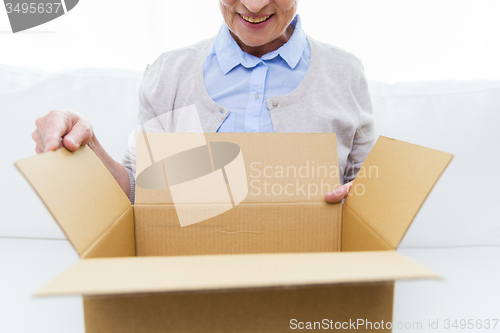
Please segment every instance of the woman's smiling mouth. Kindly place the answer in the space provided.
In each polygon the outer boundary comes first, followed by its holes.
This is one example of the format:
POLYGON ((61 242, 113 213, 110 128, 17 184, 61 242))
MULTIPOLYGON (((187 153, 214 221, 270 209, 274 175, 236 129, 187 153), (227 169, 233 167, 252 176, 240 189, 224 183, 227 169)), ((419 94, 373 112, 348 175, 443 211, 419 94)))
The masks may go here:
POLYGON ((243 15, 238 13, 241 18, 246 21, 252 24, 259 24, 268 20, 272 15, 273 14, 263 17, 252 17, 243 15))

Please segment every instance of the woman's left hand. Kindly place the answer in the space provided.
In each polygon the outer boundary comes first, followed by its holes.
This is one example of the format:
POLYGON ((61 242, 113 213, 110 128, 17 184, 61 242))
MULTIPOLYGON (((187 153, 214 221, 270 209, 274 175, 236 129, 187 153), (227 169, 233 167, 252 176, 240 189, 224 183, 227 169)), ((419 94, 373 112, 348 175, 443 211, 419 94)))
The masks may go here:
POLYGON ((338 203, 342 201, 348 194, 351 187, 353 183, 353 181, 350 182, 345 184, 339 187, 333 191, 324 195, 326 196, 324 196, 326 202, 333 203, 338 203))

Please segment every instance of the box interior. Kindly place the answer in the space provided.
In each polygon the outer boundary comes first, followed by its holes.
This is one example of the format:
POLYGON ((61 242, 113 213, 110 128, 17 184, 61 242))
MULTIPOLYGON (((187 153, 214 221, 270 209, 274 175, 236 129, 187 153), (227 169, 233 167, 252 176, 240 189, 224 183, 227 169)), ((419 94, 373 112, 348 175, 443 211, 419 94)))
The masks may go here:
MULTIPOLYGON (((40 196, 83 260, 41 290, 40 295, 76 294, 91 295, 105 295, 159 292, 187 292, 213 290, 295 287, 316 285, 390 281, 398 279, 436 277, 433 272, 394 251, 429 192, 451 159, 451 155, 387 138, 381 137, 366 160, 363 168, 377 167, 377 177, 357 177, 354 185, 363 185, 365 193, 348 197, 342 210, 342 204, 324 204, 322 191, 308 196, 301 193, 297 197, 249 195, 233 209, 210 220, 184 227, 175 224, 175 211, 167 189, 145 190, 138 188, 137 205, 133 207, 112 176, 88 147, 83 147, 73 154, 63 149, 21 161, 15 164, 40 196), (169 237, 179 239, 177 243, 168 243, 169 237), (168 244, 150 248, 146 244, 168 244)), ((305 162, 314 160, 317 165, 336 165, 335 134, 304 134, 254 135, 234 134, 207 134, 207 141, 229 141, 241 146, 248 179, 265 179, 262 168, 260 177, 253 177, 250 164, 258 162, 275 170, 277 165, 293 165, 299 168, 305 162)), ((169 142, 160 135, 154 135, 142 143, 152 146, 157 142, 169 142)), ((321 177, 308 177, 306 184, 321 185, 321 177)), ((276 178, 277 184, 286 185, 293 177, 276 178)), ((148 167, 142 158, 137 169, 148 167)))

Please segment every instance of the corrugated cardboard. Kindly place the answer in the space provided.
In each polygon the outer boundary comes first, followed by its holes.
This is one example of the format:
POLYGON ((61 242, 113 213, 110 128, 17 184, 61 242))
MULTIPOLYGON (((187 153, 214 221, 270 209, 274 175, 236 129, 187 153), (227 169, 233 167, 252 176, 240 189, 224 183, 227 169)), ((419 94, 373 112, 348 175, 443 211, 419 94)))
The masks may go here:
POLYGON ((367 282, 381 282, 399 279, 436 277, 435 273, 424 267, 393 251, 375 251, 373 252, 276 254, 216 255, 194 256, 110 258, 90 259, 81 261, 58 277, 38 292, 39 296, 72 294, 91 295, 108 295, 138 293, 201 291, 280 287, 294 287, 331 284, 367 282))
MULTIPOLYGON (((332 285, 307 288, 279 289, 251 289, 226 292, 170 293, 129 295, 111 297, 101 296, 84 298, 86 332, 122 332, 126 333, 149 332, 243 332, 247 333, 264 332, 295 332, 290 327, 290 319, 305 322, 320 322, 325 319, 341 323, 358 318, 371 322, 392 321, 392 307, 394 288, 394 282, 332 285)), ((380 330, 360 328, 356 331, 365 332, 380 332, 380 330)), ((391 330, 381 330, 386 333, 391 330)))
POLYGON ((363 194, 357 195, 354 190, 345 200, 344 211, 346 215, 343 222, 347 232, 343 236, 344 251, 349 249, 360 250, 355 244, 358 240, 355 233, 350 233, 351 224, 362 224, 377 236, 368 238, 376 239, 375 244, 362 249, 394 249, 398 246, 425 199, 451 159, 451 155, 441 152, 387 138, 381 137, 373 148, 363 165, 362 173, 376 173, 368 177, 357 177, 353 185, 355 187, 360 183, 364 188, 363 194))
POLYGON ((131 206, 130 202, 106 168, 89 148, 85 147, 74 153, 61 149, 56 152, 51 152, 18 162, 16 166, 28 180, 60 226, 80 256, 92 247, 125 213, 131 206))
MULTIPOLYGON (((16 164, 45 203, 83 259, 38 292, 41 296, 75 294, 84 295, 86 330, 90 332, 201 332, 282 332, 290 330, 290 320, 321 321, 326 318, 334 322, 364 319, 378 322, 391 320, 394 280, 437 277, 434 273, 394 251, 429 192, 451 159, 451 155, 381 137, 366 160, 363 167, 377 169, 377 175, 365 176, 360 173, 354 184, 363 187, 364 193, 353 191, 343 204, 326 204, 323 200, 324 190, 305 194, 300 191, 293 195, 250 193, 238 204, 232 199, 233 208, 208 220, 182 227, 179 223, 167 180, 156 189, 136 188, 136 205, 132 207, 113 178, 91 151, 86 146, 73 154, 63 149, 22 161, 16 164)), ((261 185, 265 180, 282 187, 299 180, 311 188, 338 185, 338 175, 326 174, 304 177, 279 174, 280 166, 291 166, 312 172, 310 166, 337 166, 334 134, 205 134, 207 142, 231 142, 239 146, 249 182, 261 185)), ((149 134, 138 141, 139 154, 138 173, 159 164, 158 174, 165 170, 163 153, 181 148, 168 145, 180 140, 188 148, 191 134, 149 134)), ((217 169, 217 157, 209 152, 212 171, 217 169)), ((206 198, 199 197, 185 204, 195 207, 206 198)))
MULTIPOLYGON (((328 252, 340 251, 341 204, 328 204, 323 201, 324 193, 339 185, 338 165, 336 155, 336 139, 334 134, 315 134, 299 135, 285 134, 205 133, 207 142, 233 142, 241 148, 249 186, 249 193, 243 201, 229 211, 199 223, 184 227, 179 223, 167 179, 162 179, 167 185, 160 189, 153 190, 136 187, 135 215, 137 256, 150 256, 253 253, 328 252)), ((137 174, 172 152, 179 152, 178 142, 185 148, 200 145, 199 133, 156 133, 138 137, 138 160, 137 174)), ((187 196, 194 201, 185 203, 191 211, 199 207, 206 209, 203 201, 213 198, 203 195, 197 196, 187 196)), ((210 207, 218 205, 212 202, 210 207)))

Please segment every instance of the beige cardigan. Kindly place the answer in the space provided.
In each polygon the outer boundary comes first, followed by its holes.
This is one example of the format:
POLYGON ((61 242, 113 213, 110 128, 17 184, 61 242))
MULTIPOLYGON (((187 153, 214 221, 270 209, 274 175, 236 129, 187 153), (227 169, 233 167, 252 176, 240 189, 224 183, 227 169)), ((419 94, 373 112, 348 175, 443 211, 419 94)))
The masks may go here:
MULTIPOLYGON (((366 79, 361 61, 353 55, 339 48, 319 42, 308 36, 308 40, 311 48, 311 61, 308 71, 300 85, 289 94, 265 100, 271 115, 274 132, 329 132, 336 133, 338 142, 338 159, 341 172, 341 182, 348 182, 354 178, 375 141, 371 102, 366 79)), ((205 88, 203 74, 203 64, 214 38, 197 43, 189 47, 164 53, 146 71, 140 90, 139 124, 143 124, 151 119, 161 116, 163 125, 157 131, 175 132, 184 131, 186 124, 179 124, 179 119, 175 118, 175 110, 192 104, 196 106, 201 123, 203 132, 216 132, 231 111, 214 102, 209 96, 205 88)), ((129 173, 131 184, 131 198, 133 202, 135 191, 135 173, 136 153, 132 143, 123 162, 129 173)))

